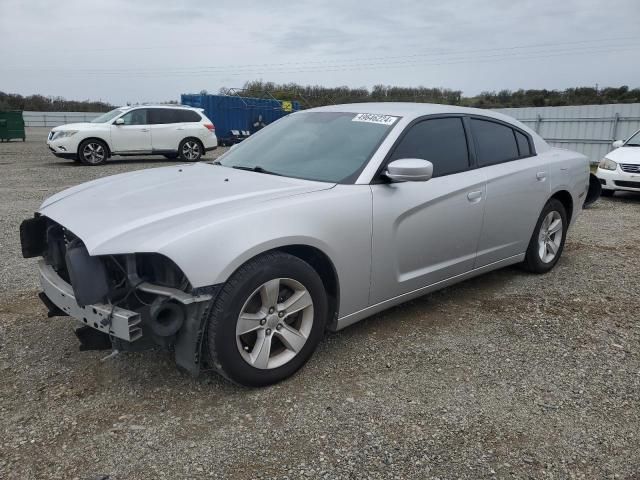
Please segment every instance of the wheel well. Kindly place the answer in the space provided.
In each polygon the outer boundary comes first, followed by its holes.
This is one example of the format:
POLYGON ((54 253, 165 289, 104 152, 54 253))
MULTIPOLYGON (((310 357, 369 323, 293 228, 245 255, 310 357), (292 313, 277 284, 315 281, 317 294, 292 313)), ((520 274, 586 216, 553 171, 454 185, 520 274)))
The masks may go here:
POLYGON ((551 198, 555 198, 561 202, 565 208, 568 223, 570 223, 573 212, 573 200, 570 193, 566 190, 562 190, 555 193, 551 198))
POLYGON ((97 137, 89 137, 84 139, 79 143, 77 153, 79 159, 80 155, 80 146, 85 142, 91 140, 96 140, 101 142, 106 146, 107 152, 107 158, 111 157, 111 150, 109 144, 104 139, 97 137))
POLYGON ((291 246, 280 247, 275 250, 284 252, 302 259, 314 268, 323 281, 328 300, 328 328, 334 328, 337 321, 339 305, 339 280, 334 265, 326 254, 317 248, 306 245, 289 245, 291 246))

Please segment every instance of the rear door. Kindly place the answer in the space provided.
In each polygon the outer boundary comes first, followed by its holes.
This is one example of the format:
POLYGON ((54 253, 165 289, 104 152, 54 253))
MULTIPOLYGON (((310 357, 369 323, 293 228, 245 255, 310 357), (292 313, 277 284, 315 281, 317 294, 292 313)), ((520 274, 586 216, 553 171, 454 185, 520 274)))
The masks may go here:
POLYGON ((419 158, 431 161, 434 166, 434 177, 426 182, 382 183, 372 185, 373 208, 372 270, 371 303, 374 304, 472 270, 482 224, 485 194, 485 173, 472 167, 472 153, 462 117, 453 116, 442 118, 430 118, 410 126, 394 148, 389 161, 402 158, 419 158))
POLYGON ((151 111, 151 135, 153 150, 157 152, 177 152, 180 141, 185 137, 185 127, 182 119, 180 115, 181 110, 174 108, 154 108, 149 110, 151 111))
POLYGON ((484 117, 471 117, 470 124, 476 148, 479 169, 485 173, 487 180, 486 202, 483 227, 479 243, 476 268, 484 266, 525 252, 539 215, 550 192, 549 171, 535 154, 533 141, 526 133, 505 123, 484 117))
POLYGON ((148 109, 144 108, 140 108, 129 111, 121 117, 125 123, 121 125, 112 124, 110 128, 111 134, 111 148, 114 153, 139 153, 152 152, 150 127, 148 120, 148 109))

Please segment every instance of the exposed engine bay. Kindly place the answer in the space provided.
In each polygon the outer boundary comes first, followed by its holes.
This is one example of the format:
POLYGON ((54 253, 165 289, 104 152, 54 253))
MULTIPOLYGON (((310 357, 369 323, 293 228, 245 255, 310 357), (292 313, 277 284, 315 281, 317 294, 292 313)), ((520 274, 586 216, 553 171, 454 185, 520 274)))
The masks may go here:
POLYGON ((178 365, 193 374, 198 374, 201 367, 201 346, 206 320, 207 309, 218 290, 215 286, 194 289, 184 274, 169 258, 157 253, 137 253, 114 255, 91 256, 80 238, 64 227, 44 216, 36 215, 33 219, 25 220, 20 229, 22 249, 24 258, 42 257, 39 263, 40 277, 43 292, 39 295, 49 310, 49 317, 70 315, 82 324, 76 331, 82 350, 111 348, 115 351, 138 351, 159 346, 173 351, 178 365))

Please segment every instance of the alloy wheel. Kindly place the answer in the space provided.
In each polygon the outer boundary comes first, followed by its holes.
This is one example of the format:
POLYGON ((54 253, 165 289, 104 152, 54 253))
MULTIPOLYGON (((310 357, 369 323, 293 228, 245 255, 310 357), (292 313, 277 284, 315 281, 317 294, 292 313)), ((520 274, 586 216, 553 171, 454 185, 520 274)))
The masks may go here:
POLYGON ((312 329, 314 317, 313 301, 309 291, 298 281, 288 278, 276 278, 261 285, 248 298, 242 308, 236 324, 236 343, 242 358, 250 365, 259 369, 274 369, 287 363, 299 353, 306 343, 312 329))
POLYGON ((538 239, 539 258, 545 263, 549 263, 554 260, 560 248, 563 236, 563 223, 560 213, 554 210, 548 213, 541 224, 538 239))
POLYGON ((196 141, 191 140, 184 142, 182 149, 182 153, 185 159, 190 160, 197 160, 201 155, 200 149, 200 145, 196 141))
POLYGON ((103 162, 106 156, 106 153, 103 145, 93 142, 89 142, 83 149, 82 154, 84 159, 87 163, 96 164, 103 162))

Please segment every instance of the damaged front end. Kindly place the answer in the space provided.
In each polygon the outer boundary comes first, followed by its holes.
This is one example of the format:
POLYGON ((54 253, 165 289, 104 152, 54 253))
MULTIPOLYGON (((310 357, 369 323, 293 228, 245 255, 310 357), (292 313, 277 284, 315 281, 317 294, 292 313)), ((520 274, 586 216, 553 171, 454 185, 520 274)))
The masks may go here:
POLYGON ((49 316, 70 315, 83 325, 75 332, 81 341, 81 349, 94 349, 107 346, 116 351, 138 351, 158 346, 164 347, 174 352, 177 365, 196 376, 202 367, 201 349, 206 323, 207 312, 220 287, 214 286, 194 289, 176 264, 165 256, 155 253, 137 253, 113 255, 91 256, 80 238, 49 218, 37 214, 34 218, 23 221, 20 228, 22 251, 24 258, 42 257, 39 261, 40 282, 43 291, 40 296, 49 310, 49 316))

